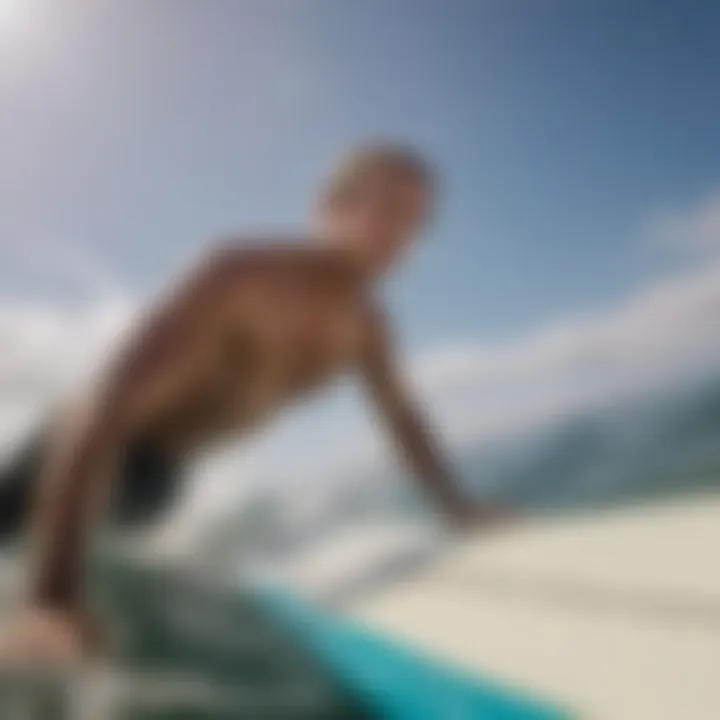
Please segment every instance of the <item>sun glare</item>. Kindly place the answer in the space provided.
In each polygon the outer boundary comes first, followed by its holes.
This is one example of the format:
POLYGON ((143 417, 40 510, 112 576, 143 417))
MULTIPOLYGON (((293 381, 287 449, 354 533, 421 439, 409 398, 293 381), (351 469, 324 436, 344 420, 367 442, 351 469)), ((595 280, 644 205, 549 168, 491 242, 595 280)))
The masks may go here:
POLYGON ((15 47, 21 36, 24 36, 27 23, 29 19, 29 0, 0 0, 0 44, 3 46, 11 45, 15 47))
POLYGON ((25 0, 0 0, 0 33, 6 36, 8 32, 15 30, 21 4, 25 0))
POLYGON ((20 0, 0 0, 0 22, 4 23, 8 22, 16 12, 20 2, 20 0))

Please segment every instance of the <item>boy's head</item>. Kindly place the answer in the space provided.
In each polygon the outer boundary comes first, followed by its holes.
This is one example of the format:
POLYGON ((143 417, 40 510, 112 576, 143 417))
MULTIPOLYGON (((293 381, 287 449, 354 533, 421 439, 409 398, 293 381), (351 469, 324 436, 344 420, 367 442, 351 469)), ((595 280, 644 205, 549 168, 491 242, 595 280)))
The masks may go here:
POLYGON ((321 235, 351 252, 368 273, 377 274, 384 272, 403 252, 423 227, 431 211, 435 193, 435 181, 430 167, 422 157, 413 151, 401 146, 383 144, 365 147, 350 153, 335 169, 320 196, 317 218, 321 235))

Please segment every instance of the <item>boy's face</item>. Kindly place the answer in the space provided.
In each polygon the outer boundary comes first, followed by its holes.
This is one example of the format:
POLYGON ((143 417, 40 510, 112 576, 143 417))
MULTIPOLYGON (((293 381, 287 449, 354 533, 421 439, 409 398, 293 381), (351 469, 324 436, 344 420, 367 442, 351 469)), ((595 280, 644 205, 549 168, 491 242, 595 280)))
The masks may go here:
POLYGON ((432 193, 428 183, 415 176, 404 175, 374 179, 355 188, 344 197, 337 197, 323 210, 323 218, 330 228, 333 236, 353 253, 364 267, 372 274, 382 274, 395 263, 422 229, 430 213, 432 202, 432 193))

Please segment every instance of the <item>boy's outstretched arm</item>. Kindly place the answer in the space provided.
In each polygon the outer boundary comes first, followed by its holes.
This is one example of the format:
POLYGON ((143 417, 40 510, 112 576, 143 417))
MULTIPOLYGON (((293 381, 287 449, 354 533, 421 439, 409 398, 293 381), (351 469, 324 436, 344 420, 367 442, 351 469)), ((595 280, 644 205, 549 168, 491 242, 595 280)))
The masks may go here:
POLYGON ((391 338, 384 319, 377 314, 372 320, 361 369, 372 396, 395 441, 418 480, 449 518, 462 525, 470 524, 480 516, 479 508, 462 495, 431 430, 425 419, 406 388, 395 362, 391 338))

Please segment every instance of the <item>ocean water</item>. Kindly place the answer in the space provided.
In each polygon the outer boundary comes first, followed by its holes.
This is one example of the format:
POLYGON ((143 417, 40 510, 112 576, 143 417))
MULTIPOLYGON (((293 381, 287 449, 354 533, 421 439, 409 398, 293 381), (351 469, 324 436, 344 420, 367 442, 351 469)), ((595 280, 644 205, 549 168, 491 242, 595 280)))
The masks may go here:
POLYGON ((114 656, 105 664, 78 675, 22 675, 0 677, 0 719, 9 720, 336 720, 384 718, 396 720, 560 720, 568 716, 511 690, 459 673, 353 626, 287 593, 230 590, 180 572, 114 562, 104 564, 94 578, 102 589, 101 603, 107 620, 114 623, 114 656))
POLYGON ((55 675, 7 676, 0 679, 0 719, 7 720, 232 720, 238 718, 318 720, 368 718, 373 717, 360 696, 335 678, 327 666, 249 593, 232 592, 174 572, 166 572, 115 562, 109 563, 96 573, 95 581, 101 589, 100 606, 113 634, 114 655, 104 664, 79 675, 60 677, 55 675))

